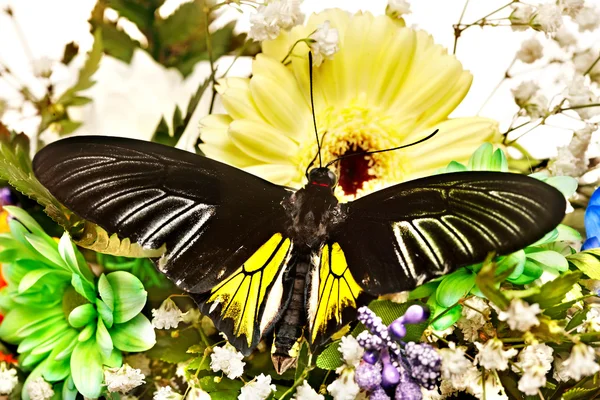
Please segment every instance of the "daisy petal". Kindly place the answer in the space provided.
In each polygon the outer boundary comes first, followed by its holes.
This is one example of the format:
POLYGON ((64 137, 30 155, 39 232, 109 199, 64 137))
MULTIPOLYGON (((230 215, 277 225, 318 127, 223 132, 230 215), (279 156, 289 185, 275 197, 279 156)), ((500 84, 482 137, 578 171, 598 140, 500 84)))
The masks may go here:
POLYGON ((259 165, 242 168, 247 172, 251 173, 276 184, 285 185, 289 184, 289 182, 294 180, 298 172, 296 167, 291 165, 277 164, 259 164, 259 165))
POLYGON ((257 159, 267 162, 286 164, 290 164, 297 153, 298 149, 297 145, 280 131, 268 124, 264 124, 249 120, 234 120, 229 127, 229 136, 235 145, 242 151, 257 159))

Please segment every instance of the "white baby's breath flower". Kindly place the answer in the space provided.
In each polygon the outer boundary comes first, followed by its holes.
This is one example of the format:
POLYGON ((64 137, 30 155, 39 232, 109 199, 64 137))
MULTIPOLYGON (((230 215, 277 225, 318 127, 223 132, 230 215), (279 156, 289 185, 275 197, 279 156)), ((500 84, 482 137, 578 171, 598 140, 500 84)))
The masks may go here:
POLYGON ((32 69, 35 76, 43 78, 49 78, 52 73, 52 68, 55 62, 51 59, 45 56, 37 59, 32 62, 32 69))
POLYGON ((243 387, 242 387, 240 395, 238 396, 238 400, 263 400, 267 398, 274 391, 276 391, 276 386, 273 384, 271 384, 271 375, 265 375, 261 373, 260 375, 256 376, 255 380, 248 383, 243 387))
POLYGON ((17 371, 13 368, 9 368, 6 362, 2 362, 0 366, 0 394, 7 395, 11 393, 18 383, 17 371))
POLYGON ((353 336, 347 335, 342 338, 338 348, 341 353, 346 365, 356 367, 360 362, 364 353, 364 349, 360 346, 357 340, 353 336))
POLYGON ((541 118, 547 115, 549 111, 548 108, 548 99, 542 93, 538 92, 527 102, 523 108, 526 115, 533 119, 541 118))
POLYGON ((439 353, 442 358, 442 378, 449 380, 453 386, 457 386, 460 381, 464 379, 464 373, 473 365, 465 356, 465 352, 463 348, 457 348, 453 342, 449 342, 449 348, 444 348, 439 350, 439 353))
POLYGON ((535 95, 536 95, 540 88, 538 84, 532 81, 525 81, 520 83, 517 87, 511 90, 515 100, 515 103, 521 107, 524 108, 528 101, 535 95))
POLYGON ((410 7, 410 3, 406 0, 389 0, 386 9, 386 14, 393 18, 397 18, 407 14, 411 13, 410 7))
POLYGON ((296 400, 324 400, 324 396, 318 393, 310 386, 305 379, 302 385, 297 386, 296 391, 294 398, 296 400))
POLYGON ((553 40, 557 42, 561 48, 567 48, 571 46, 575 46, 577 43, 577 38, 571 33, 567 27, 563 26, 554 34, 553 40))
POLYGON ((243 373, 243 368, 246 363, 242 361, 243 355, 234 348, 231 344, 227 343, 224 347, 214 347, 211 356, 210 368, 215 372, 222 371, 226 374, 228 378, 233 379, 240 377, 243 373))
MULTIPOLYGON (((576 76, 568 87, 566 96, 571 107, 576 107, 599 103, 600 100, 590 88, 586 78, 582 76, 576 76)), ((598 114, 600 107, 584 107, 573 109, 584 120, 590 119, 598 114)))
POLYGON ((211 398, 210 394, 200 388, 196 387, 192 387, 188 393, 185 398, 187 400, 211 400, 211 398))
POLYGON ((573 136, 569 145, 557 147, 557 157, 550 161, 548 168, 552 175, 557 176, 566 176, 579 177, 586 172, 589 162, 586 156, 586 152, 589 146, 593 132, 598 128, 592 125, 588 125, 584 128, 574 132, 573 136))
POLYGON ((571 17, 574 17, 581 11, 584 6, 584 0, 560 0, 559 3, 562 8, 563 15, 567 15, 571 17))
POLYGON ((592 305, 590 309, 586 314, 586 317, 582 324, 577 328, 577 332, 600 332, 600 305, 592 305))
POLYGON ((595 51, 591 49, 582 52, 578 52, 574 54, 573 59, 573 63, 577 73, 582 74, 587 73, 587 74, 593 82, 600 84, 600 62, 596 62, 599 55, 599 51, 595 51))
POLYGON ((532 28, 542 31, 546 33, 553 33, 557 31, 563 24, 562 7, 558 5, 550 3, 547 3, 540 5, 532 21, 532 28))
POLYGON ((597 29, 600 25, 600 11, 595 7, 590 6, 586 6, 575 16, 574 20, 577 24, 580 32, 593 31, 597 29))
POLYGON ((519 368, 513 367, 513 371, 518 372, 523 370, 523 375, 519 381, 518 386, 519 390, 524 393, 532 396, 538 394, 538 389, 546 384, 546 375, 552 366, 553 356, 552 358, 553 349, 545 344, 536 344, 525 347, 519 354, 518 361, 516 364, 519 368))
POLYGON ((569 353, 559 353, 554 356, 553 371, 553 379, 554 379, 560 382, 567 382, 570 378, 566 372, 566 367, 564 363, 567 358, 569 357, 569 353))
POLYGON ((579 380, 583 377, 592 375, 599 371, 600 371, 600 366, 596 361, 596 356, 593 348, 583 343, 578 343, 573 346, 569 358, 564 361, 563 364, 565 375, 575 380, 579 380))
POLYGON ((183 396, 182 395, 178 393, 173 391, 173 390, 170 386, 166 386, 164 387, 160 387, 153 395, 153 400, 183 400, 183 396))
POLYGON ((39 377, 27 383, 26 387, 27 393, 31 400, 48 400, 54 396, 54 392, 51 385, 47 382, 41 377, 39 377))
POLYGON ((475 346, 478 348, 478 353, 475 360, 483 367, 487 369, 498 370, 506 370, 508 367, 508 361, 519 352, 515 349, 504 350, 504 344, 497 338, 492 338, 485 343, 475 342, 475 346))
POLYGON ((339 50, 338 44, 339 38, 337 29, 330 27, 330 21, 325 21, 324 23, 319 25, 314 33, 310 35, 310 39, 312 39, 310 46, 313 56, 313 65, 319 67, 325 59, 331 59, 335 53, 339 50))
POLYGON ((539 59, 543 56, 543 47, 541 43, 537 38, 533 37, 523 42, 520 49, 516 54, 516 58, 520 60, 525 63, 532 63, 539 59))
POLYGON ((513 10, 509 17, 511 24, 512 30, 516 31, 520 31, 528 29, 531 21, 535 13, 535 8, 529 5, 521 3, 516 3, 511 6, 513 10))
POLYGON ((301 0, 275 0, 259 6, 256 13, 250 14, 250 21, 251 25, 248 37, 256 41, 262 41, 276 38, 279 34, 281 29, 288 30, 297 25, 303 22, 304 16, 300 9, 301 0))
POLYGON ((497 374, 486 371, 481 371, 474 369, 475 374, 471 373, 465 377, 467 387, 467 391, 475 397, 482 400, 509 400, 505 392, 502 384, 497 377, 497 374))
POLYGON ((160 329, 166 329, 177 328, 178 324, 182 321, 182 316, 183 314, 171 298, 167 298, 161 305, 158 309, 153 309, 152 312, 153 318, 152 323, 155 328, 160 329))
POLYGON ((337 379, 326 387, 328 391, 335 400, 355 400, 360 392, 360 389, 354 379, 354 370, 345 369, 337 379))
POLYGON ((489 317, 491 309, 485 301, 477 296, 473 296, 465 301, 462 310, 462 316, 456 324, 461 330, 466 340, 473 341, 477 339, 479 335, 478 332, 486 323, 489 317))
POLYGON ((146 377, 141 372, 141 370, 132 368, 129 364, 124 364, 119 368, 105 368, 104 375, 106 385, 109 392, 119 392, 124 394, 137 387, 145 383, 144 378, 146 377))
POLYGON ((525 332, 534 326, 538 326, 540 323, 537 315, 541 313, 541 309, 537 303, 530 305, 522 300, 518 299, 513 299, 511 302, 507 311, 500 311, 498 318, 502 321, 506 321, 508 324, 511 330, 517 330, 525 332))

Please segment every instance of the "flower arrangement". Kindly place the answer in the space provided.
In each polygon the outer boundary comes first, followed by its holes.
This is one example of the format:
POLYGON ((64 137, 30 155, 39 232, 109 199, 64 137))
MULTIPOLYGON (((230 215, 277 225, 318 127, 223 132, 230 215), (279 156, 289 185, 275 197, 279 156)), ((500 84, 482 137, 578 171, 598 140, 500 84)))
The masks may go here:
MULTIPOLYGON (((0 395, 27 400, 91 398, 175 400, 238 399, 354 400, 474 398, 481 399, 600 399, 600 181, 594 135, 600 121, 600 6, 591 0, 562 0, 531 3, 509 0, 469 21, 470 1, 461 2, 451 50, 443 47, 428 33, 406 23, 418 21, 407 0, 390 0, 384 9, 353 13, 335 7, 305 16, 306 5, 297 0, 191 0, 168 12, 165 1, 132 0, 117 2, 97 1, 89 16, 93 42, 86 53, 74 42, 66 44, 62 60, 31 57, 30 78, 0 60, 0 84, 13 88, 0 93, 0 317, 0 395), (105 221, 86 219, 60 202, 36 177, 31 157, 56 139, 104 131, 177 147, 230 165, 291 190, 304 187, 311 165, 332 163, 339 180, 334 193, 341 202, 352 201, 404 181, 441 174, 486 171, 527 174, 562 193, 568 210, 561 223, 535 242, 508 254, 491 253, 480 262, 452 269, 405 292, 353 298, 357 318, 346 320, 317 347, 307 339, 295 343, 292 363, 278 369, 271 358, 272 326, 248 354, 218 328, 226 325, 212 312, 224 298, 204 304, 163 275, 165 249, 148 247, 103 228, 105 221), (476 52, 459 41, 476 30, 520 38, 519 46, 489 98, 464 117, 451 116, 478 78, 464 68, 457 50, 476 52), (498 102, 509 119, 485 117, 485 107, 503 87, 512 93, 510 101, 498 102), (561 144, 548 156, 534 148, 548 139, 534 134, 559 129, 561 144), (384 151, 413 143, 435 131, 439 133, 422 143, 397 151, 384 151), (154 92, 144 86, 151 79, 161 84, 154 92), (235 22, 222 23, 230 14, 235 22), (33 129, 20 124, 26 118, 33 129)), ((5 7, 2 18, 21 31, 18 4, 5 7)), ((343 313, 331 304, 326 317, 339 323, 343 313)), ((515 208, 526 207, 528 193, 522 193, 515 208)))

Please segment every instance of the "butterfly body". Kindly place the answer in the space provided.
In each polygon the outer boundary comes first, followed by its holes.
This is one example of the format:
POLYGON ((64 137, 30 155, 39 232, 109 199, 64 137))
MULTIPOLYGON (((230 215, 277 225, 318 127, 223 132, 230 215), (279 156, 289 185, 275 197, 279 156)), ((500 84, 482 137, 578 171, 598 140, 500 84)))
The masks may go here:
POLYGON ((420 284, 462 266, 480 262, 491 252, 507 254, 533 243, 557 225, 565 214, 565 200, 562 194, 547 184, 522 175, 492 172, 459 172, 428 177, 395 185, 348 203, 339 203, 332 191, 338 178, 326 168, 315 168, 309 173, 307 185, 296 191, 276 185, 240 170, 207 158, 159 144, 112 137, 74 137, 50 144, 37 154, 33 164, 36 176, 59 201, 81 217, 97 224, 110 233, 152 249, 166 248, 164 255, 155 261, 158 269, 195 300, 203 314, 209 316, 237 349, 247 355, 270 333, 274 333, 273 360, 279 372, 292 365, 302 337, 315 350, 355 317, 356 308, 373 296, 409 290, 420 284))

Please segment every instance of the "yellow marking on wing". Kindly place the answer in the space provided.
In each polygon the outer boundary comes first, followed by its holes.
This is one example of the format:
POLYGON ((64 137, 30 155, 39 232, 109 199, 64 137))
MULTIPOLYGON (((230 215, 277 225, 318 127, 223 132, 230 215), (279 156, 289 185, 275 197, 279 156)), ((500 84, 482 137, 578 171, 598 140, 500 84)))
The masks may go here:
POLYGON ((265 299, 267 288, 276 277, 279 269, 282 264, 291 245, 290 239, 284 238, 278 232, 264 244, 235 272, 222 282, 213 288, 207 303, 216 302, 222 305, 221 312, 221 319, 231 318, 234 322, 233 334, 238 337, 244 334, 249 346, 251 346, 254 333, 255 325, 259 319, 259 310, 265 299))
POLYGON ((322 252, 319 269, 319 285, 316 309, 312 326, 312 341, 314 342, 319 333, 324 334, 326 331, 328 321, 335 318, 338 324, 342 324, 342 312, 347 307, 357 307, 356 300, 362 289, 356 282, 348 267, 344 253, 337 242, 332 245, 325 245, 322 252))

